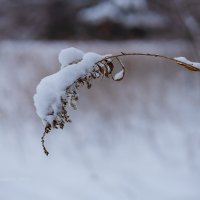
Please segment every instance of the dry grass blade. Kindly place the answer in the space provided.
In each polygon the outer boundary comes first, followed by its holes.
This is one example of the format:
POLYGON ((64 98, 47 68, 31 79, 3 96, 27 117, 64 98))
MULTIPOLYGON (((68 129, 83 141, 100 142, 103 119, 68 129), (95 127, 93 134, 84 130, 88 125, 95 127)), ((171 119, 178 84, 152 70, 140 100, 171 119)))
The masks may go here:
POLYGON ((176 61, 177 64, 189 70, 190 71, 196 72, 200 71, 200 69, 195 67, 192 65, 180 62, 181 61, 176 61))

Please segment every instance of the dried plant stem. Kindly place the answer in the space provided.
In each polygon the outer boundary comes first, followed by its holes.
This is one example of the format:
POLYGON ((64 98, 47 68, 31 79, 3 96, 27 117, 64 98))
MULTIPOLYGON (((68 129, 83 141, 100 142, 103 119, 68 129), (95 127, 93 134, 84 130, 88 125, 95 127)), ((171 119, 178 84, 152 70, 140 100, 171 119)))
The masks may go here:
POLYGON ((120 64, 123 70, 125 70, 125 67, 121 60, 117 57, 116 58, 120 64))
POLYGON ((44 142, 45 144, 45 140, 44 139, 46 135, 46 132, 44 132, 42 138, 41 136, 41 141, 44 153, 48 156, 49 153, 46 148, 44 142))
POLYGON ((166 56, 161 55, 152 53, 127 53, 121 52, 121 54, 120 54, 109 56, 97 62, 96 64, 100 63, 105 60, 108 59, 115 59, 119 60, 119 57, 132 56, 142 56, 155 57, 163 59, 172 61, 179 65, 180 66, 185 68, 189 70, 190 71, 196 71, 194 72, 200 71, 200 69, 195 67, 191 64, 188 64, 181 61, 179 61, 174 58, 173 58, 166 56))
MULTIPOLYGON (((41 136, 41 141, 44 153, 48 156, 49 152, 47 150, 45 146, 45 142, 44 138, 51 130, 55 128, 59 128, 63 129, 65 123, 68 123, 72 121, 69 118, 68 111, 68 107, 70 107, 76 110, 76 102, 78 101, 78 97, 77 90, 78 90, 80 86, 86 85, 88 89, 90 89, 92 84, 91 85, 91 80, 105 77, 107 78, 111 78, 115 81, 121 81, 124 77, 125 71, 125 67, 121 60, 120 59, 121 57, 130 56, 142 56, 157 57, 162 59, 169 60, 174 62, 180 66, 187 69, 187 70, 195 72, 199 72, 200 70, 199 68, 195 67, 193 63, 192 62, 189 64, 185 62, 179 60, 175 58, 170 57, 157 54, 149 53, 127 53, 121 52, 121 54, 116 55, 108 56, 99 61, 95 63, 94 62, 94 67, 92 71, 87 73, 81 77, 78 78, 75 82, 65 88, 65 95, 60 97, 60 104, 61 104, 60 108, 62 108, 58 113, 57 111, 56 116, 52 122, 48 122, 45 127, 45 130, 42 137, 41 136), (113 76, 112 72, 115 66, 114 61, 115 59, 120 65, 122 69, 122 70, 113 76)), ((48 115, 52 115, 55 113, 51 113, 48 115)))

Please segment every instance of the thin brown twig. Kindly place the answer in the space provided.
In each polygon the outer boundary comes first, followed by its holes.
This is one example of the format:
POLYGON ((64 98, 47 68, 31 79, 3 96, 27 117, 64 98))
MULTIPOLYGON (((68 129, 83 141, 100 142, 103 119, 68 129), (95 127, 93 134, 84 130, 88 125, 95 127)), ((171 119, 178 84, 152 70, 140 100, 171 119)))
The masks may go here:
MULTIPOLYGON (((78 89, 80 85, 84 85, 86 82, 88 89, 92 86, 90 82, 93 78, 94 79, 102 77, 100 76, 110 78, 109 74, 110 75, 111 75, 113 80, 117 81, 121 81, 124 77, 125 70, 125 66, 123 64, 120 59, 120 57, 127 56, 146 56, 162 58, 162 59, 169 60, 174 62, 180 66, 185 68, 190 71, 199 72, 200 70, 200 69, 196 67, 192 64, 187 63, 174 58, 157 54, 149 53, 127 53, 121 52, 121 54, 116 55, 108 56, 97 62, 94 65, 98 66, 98 70, 94 69, 94 71, 92 71, 88 77, 86 73, 86 75, 78 79, 71 85, 66 88, 66 92, 68 92, 71 94, 75 95, 73 100, 77 101, 78 99, 79 98, 75 98, 77 93, 74 89, 73 92, 75 93, 70 93, 70 89, 74 84, 77 90, 78 89), (114 67, 113 60, 116 59, 122 67, 123 75, 121 78, 117 79, 113 78, 112 73, 112 71, 114 67), (94 72, 99 74, 99 76, 93 74, 94 72), (109 63, 113 64, 110 67, 109 63), (108 63, 108 60, 112 60, 110 61, 108 63)), ((67 123, 71 122, 68 115, 67 116, 66 103, 69 100, 61 98, 61 102, 63 107, 63 111, 61 113, 57 113, 57 114, 61 119, 62 121, 55 119, 53 120, 51 124, 49 123, 46 124, 45 131, 43 132, 43 136, 41 137, 41 141, 44 153, 48 156, 49 152, 47 150, 45 146, 45 141, 44 139, 46 135, 47 134, 54 128, 63 128, 65 122, 67 123)), ((70 100, 70 104, 74 109, 77 107, 73 107, 77 104, 73 104, 70 100)))
POLYGON ((46 132, 44 132, 42 138, 41 136, 41 141, 44 153, 48 156, 49 153, 46 148, 44 142, 45 144, 45 140, 44 139, 46 135, 46 132))
POLYGON ((120 64, 123 70, 125 70, 125 67, 121 60, 117 57, 116 58, 120 64))
POLYGON ((116 58, 116 59, 120 57, 129 56, 143 56, 156 57, 161 58, 167 60, 173 61, 174 62, 180 66, 185 68, 189 70, 189 71, 193 71, 197 72, 198 71, 199 73, 200 69, 196 67, 195 68, 192 64, 188 64, 184 62, 174 59, 176 58, 167 57, 169 56, 164 56, 159 54, 149 53, 127 53, 121 52, 121 54, 120 54, 109 56, 105 58, 104 58, 96 63, 96 64, 100 63, 105 60, 108 59, 116 58))

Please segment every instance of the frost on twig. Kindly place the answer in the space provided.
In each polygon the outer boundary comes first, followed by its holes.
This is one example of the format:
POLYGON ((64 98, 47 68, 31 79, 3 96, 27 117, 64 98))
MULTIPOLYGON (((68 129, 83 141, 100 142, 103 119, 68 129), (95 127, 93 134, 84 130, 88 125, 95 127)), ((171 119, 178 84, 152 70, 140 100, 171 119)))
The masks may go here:
POLYGON ((195 63, 190 61, 183 57, 173 58, 156 54, 142 53, 127 53, 121 52, 121 54, 115 55, 100 55, 96 53, 91 52, 85 53, 78 49, 72 47, 62 50, 59 55, 59 61, 61 65, 61 69, 56 73, 46 77, 41 80, 37 87, 36 92, 34 96, 34 102, 38 116, 40 117, 45 127, 43 135, 41 139, 42 144, 44 152, 47 156, 49 153, 44 144, 44 139, 47 134, 53 129, 57 129, 58 128, 63 129, 65 123, 70 123, 71 121, 70 117, 68 113, 69 108, 75 110, 77 109, 78 93, 79 88, 85 85, 89 90, 92 85, 91 81, 100 78, 110 78, 115 81, 119 81, 123 79, 125 74, 125 67, 120 58, 124 56, 147 56, 158 57, 164 59, 170 60, 175 62, 179 65, 191 71, 200 71, 200 63, 195 63), (114 75, 113 76, 113 71, 116 65, 117 62, 121 66, 121 70, 114 75))

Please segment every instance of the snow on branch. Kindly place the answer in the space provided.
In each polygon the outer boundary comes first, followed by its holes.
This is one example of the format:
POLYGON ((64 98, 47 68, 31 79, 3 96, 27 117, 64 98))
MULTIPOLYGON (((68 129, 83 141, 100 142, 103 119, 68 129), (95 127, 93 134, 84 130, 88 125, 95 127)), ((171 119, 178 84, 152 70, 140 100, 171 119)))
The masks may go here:
POLYGON ((185 68, 191 71, 200 72, 200 63, 192 62, 183 57, 173 58, 157 54, 141 53, 126 53, 122 52, 117 55, 100 55, 96 53, 92 52, 85 53, 78 49, 72 47, 62 50, 59 55, 59 61, 61 65, 61 69, 56 73, 46 77, 41 80, 37 87, 36 92, 34 96, 34 102, 38 116, 40 117, 45 127, 43 135, 41 139, 42 144, 44 152, 47 156, 49 153, 44 144, 44 138, 52 129, 59 128, 63 129, 65 123, 70 123, 71 121, 70 117, 68 113, 69 107, 75 110, 77 109, 78 93, 78 89, 83 86, 86 85, 89 90, 92 86, 91 81, 100 78, 109 78, 115 81, 119 81, 123 79, 125 74, 125 67, 120 58, 126 56, 147 56, 156 57, 169 60, 175 62, 180 66, 185 68), (113 74, 113 70, 116 66, 116 62, 121 66, 121 70, 114 75, 113 74))

